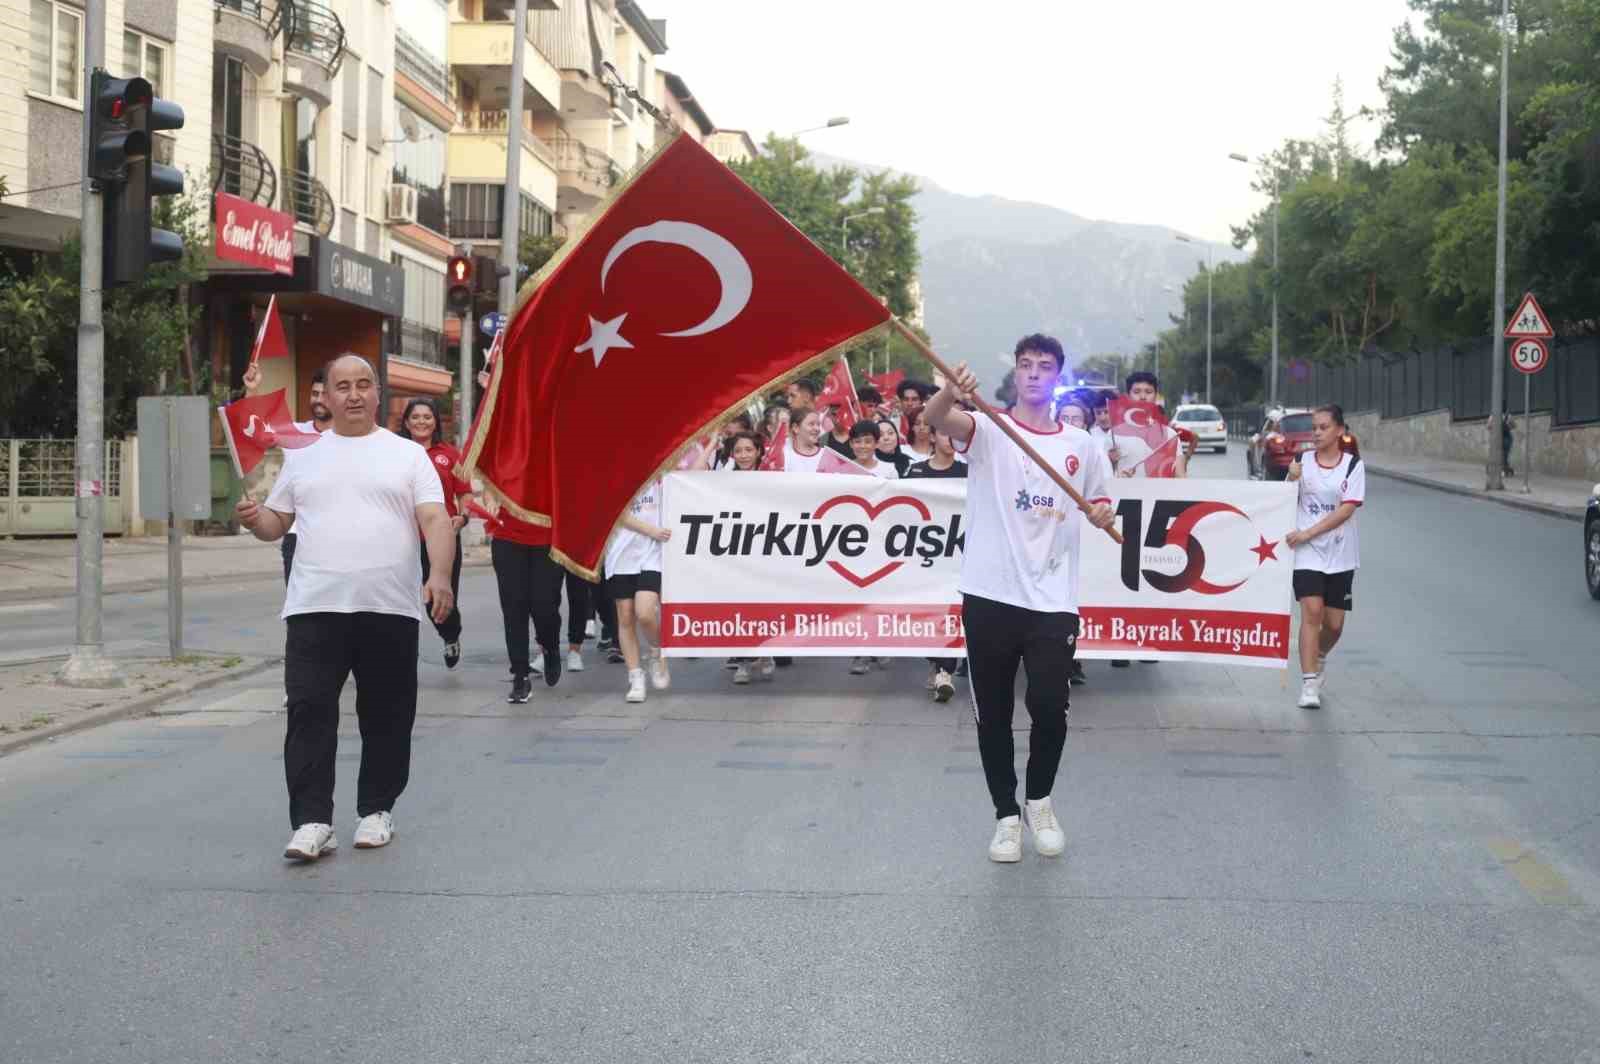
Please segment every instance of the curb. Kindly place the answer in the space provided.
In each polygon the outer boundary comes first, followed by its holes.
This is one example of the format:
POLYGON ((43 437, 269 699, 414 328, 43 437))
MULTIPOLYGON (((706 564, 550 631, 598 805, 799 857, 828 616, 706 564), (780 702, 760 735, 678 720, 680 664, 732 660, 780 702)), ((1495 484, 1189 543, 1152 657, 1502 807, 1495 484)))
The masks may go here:
POLYGON ((252 676, 282 664, 283 658, 277 657, 263 659, 250 666, 201 678, 187 685, 176 685, 128 702, 88 713, 74 720, 15 735, 0 736, 0 758, 36 744, 122 719, 150 715, 149 711, 166 702, 233 680, 252 676))
POLYGON ((1541 502, 1518 495, 1502 495, 1381 467, 1369 463, 1367 467, 1374 474, 1438 491, 1488 501, 1506 507, 1580 522, 1584 520, 1585 512, 1582 508, 1565 507, 1541 502))
MULTIPOLYGON (((12 588, 0 592, 0 603, 42 602, 73 599, 76 593, 75 588, 52 587, 12 588)), ((185 588, 232 583, 249 583, 282 580, 281 569, 269 572, 224 574, 186 578, 182 583, 185 588)), ((103 595, 142 593, 166 589, 168 582, 164 577, 106 585, 103 589, 103 595)), ((492 559, 463 559, 463 569, 492 566, 492 559)))

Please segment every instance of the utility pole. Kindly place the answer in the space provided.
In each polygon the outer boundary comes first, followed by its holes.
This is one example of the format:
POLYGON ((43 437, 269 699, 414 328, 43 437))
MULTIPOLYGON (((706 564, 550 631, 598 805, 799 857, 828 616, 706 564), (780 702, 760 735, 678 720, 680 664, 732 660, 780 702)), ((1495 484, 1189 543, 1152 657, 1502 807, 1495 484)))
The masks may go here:
POLYGON ((83 178, 81 201, 80 319, 77 342, 77 426, 75 468, 76 549, 76 638, 73 650, 59 677, 68 686, 98 688, 122 686, 123 680, 113 661, 104 656, 102 614, 105 451, 103 433, 104 401, 104 334, 102 320, 103 198, 92 177, 94 146, 91 134, 95 103, 92 87, 94 70, 105 62, 106 0, 87 0, 85 12, 85 64, 83 84, 83 178))
POLYGON ((1279 332, 1279 217, 1281 197, 1281 179, 1275 168, 1274 176, 1273 219, 1272 226, 1273 236, 1272 316, 1271 335, 1270 407, 1276 407, 1278 402, 1279 332))
POLYGON ((1491 388, 1488 453, 1486 472, 1486 490, 1495 491, 1502 490, 1504 461, 1502 431, 1504 396, 1504 346, 1506 282, 1508 114, 1509 20, 1509 0, 1502 0, 1501 34, 1502 38, 1497 217, 1494 295, 1494 320, 1490 368, 1491 388))
POLYGON ((524 62, 524 55, 527 44, 527 0, 514 0, 514 43, 507 129, 507 167, 498 278, 498 309, 508 323, 514 311, 519 278, 521 193, 520 188, 524 62))

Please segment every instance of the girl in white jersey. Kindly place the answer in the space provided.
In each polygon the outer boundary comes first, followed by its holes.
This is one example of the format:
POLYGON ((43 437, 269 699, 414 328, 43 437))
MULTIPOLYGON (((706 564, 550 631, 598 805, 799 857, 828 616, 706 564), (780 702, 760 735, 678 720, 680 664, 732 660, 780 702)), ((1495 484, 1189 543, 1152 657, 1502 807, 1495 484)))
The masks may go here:
POLYGON ((670 530, 662 527, 662 482, 658 479, 651 482, 635 497, 616 527, 604 557, 607 591, 616 603, 619 642, 628 671, 627 703, 644 702, 646 674, 641 656, 641 634, 653 644, 650 660, 650 681, 659 691, 670 687, 670 673, 660 650, 659 606, 661 589, 662 545, 671 538, 670 530))
POLYGON ((1353 582, 1359 563, 1358 529, 1354 514, 1364 501, 1366 472, 1357 454, 1344 451, 1345 425, 1341 407, 1330 403, 1313 411, 1314 451, 1310 465, 1297 460, 1289 468, 1288 479, 1299 484, 1296 529, 1284 541, 1295 550, 1293 587, 1301 608, 1299 651, 1304 680, 1298 706, 1309 709, 1319 708, 1325 660, 1341 637, 1347 611, 1353 609, 1353 582))

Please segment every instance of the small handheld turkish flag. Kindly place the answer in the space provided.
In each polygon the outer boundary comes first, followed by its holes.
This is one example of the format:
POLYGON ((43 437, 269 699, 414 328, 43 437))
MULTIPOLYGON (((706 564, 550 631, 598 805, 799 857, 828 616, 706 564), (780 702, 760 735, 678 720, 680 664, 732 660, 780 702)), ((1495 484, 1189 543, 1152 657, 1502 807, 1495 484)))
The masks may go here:
POLYGON ((293 449, 308 446, 320 439, 320 434, 303 432, 295 427, 286 402, 286 392, 281 389, 268 394, 249 397, 218 407, 225 439, 238 474, 242 477, 256 469, 268 450, 274 447, 293 449))
POLYGON ((905 380, 906 375, 904 370, 892 370, 877 374, 864 374, 865 378, 880 394, 886 402, 894 397, 900 384, 905 380))
POLYGON ((1110 434, 1122 455, 1118 469, 1141 468, 1147 477, 1176 477, 1181 437, 1169 425, 1164 412, 1157 404, 1118 397, 1109 400, 1110 434))
POLYGON ((872 472, 851 459, 846 458, 830 448, 825 448, 819 459, 815 472, 822 473, 873 476, 872 472))
POLYGON ((286 357, 290 354, 281 320, 278 313, 276 295, 269 299, 268 306, 254 343, 250 360, 253 365, 263 359, 270 359, 286 357))
POLYGON ((762 459, 759 465, 759 469, 765 471, 785 471, 785 460, 784 456, 788 435, 788 420, 780 419, 778 427, 766 449, 762 459))
POLYGON ((848 363, 841 357, 829 371, 817 400, 819 409, 836 408, 839 412, 834 423, 847 430, 863 416, 862 406, 856 391, 848 363))
POLYGON ((670 468, 680 448, 775 386, 888 327, 890 311, 751 188, 692 139, 679 134, 639 169, 593 217, 588 231, 553 260, 514 313, 464 462, 516 517, 551 528, 553 559, 592 580, 611 530, 642 486, 670 468), (593 427, 626 424, 625 440, 595 461, 593 427))

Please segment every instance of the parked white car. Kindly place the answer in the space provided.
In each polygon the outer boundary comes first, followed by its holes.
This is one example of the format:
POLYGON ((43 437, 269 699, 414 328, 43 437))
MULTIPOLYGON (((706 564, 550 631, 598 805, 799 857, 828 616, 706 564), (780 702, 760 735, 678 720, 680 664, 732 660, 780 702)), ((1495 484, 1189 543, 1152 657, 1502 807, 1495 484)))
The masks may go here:
POLYGON ((1228 448, 1226 422, 1217 407, 1206 404, 1187 404, 1177 407, 1172 422, 1197 436, 1198 448, 1212 448, 1218 453, 1226 453, 1228 448))

